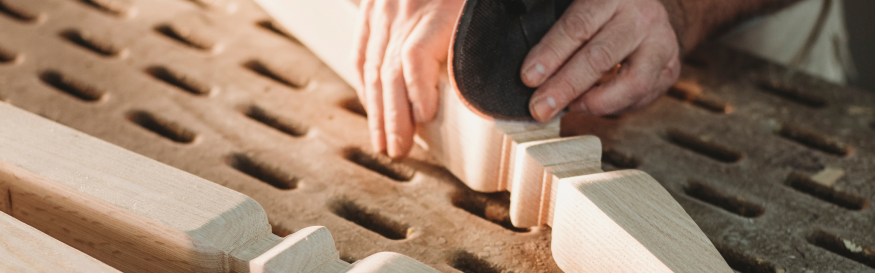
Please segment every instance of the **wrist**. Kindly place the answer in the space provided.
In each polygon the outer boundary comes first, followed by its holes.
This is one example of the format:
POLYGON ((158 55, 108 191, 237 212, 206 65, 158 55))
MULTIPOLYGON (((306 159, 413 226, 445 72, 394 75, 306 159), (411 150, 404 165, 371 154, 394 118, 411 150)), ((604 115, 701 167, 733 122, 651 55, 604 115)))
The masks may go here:
POLYGON ((683 55, 697 45, 697 39, 691 36, 692 32, 690 28, 692 25, 686 8, 684 5, 684 1, 680 0, 659 0, 663 5, 667 13, 669 21, 676 35, 681 55, 683 55))

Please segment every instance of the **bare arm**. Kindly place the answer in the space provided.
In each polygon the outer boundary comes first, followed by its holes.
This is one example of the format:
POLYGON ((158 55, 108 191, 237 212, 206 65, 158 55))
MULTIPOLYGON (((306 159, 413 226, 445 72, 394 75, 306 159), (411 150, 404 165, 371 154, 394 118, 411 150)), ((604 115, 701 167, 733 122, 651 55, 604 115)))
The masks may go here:
POLYGON ((799 2, 798 0, 673 0, 662 0, 671 18, 671 22, 677 33, 684 51, 692 50, 703 40, 722 34, 738 24, 756 16, 772 13, 790 5, 799 2))

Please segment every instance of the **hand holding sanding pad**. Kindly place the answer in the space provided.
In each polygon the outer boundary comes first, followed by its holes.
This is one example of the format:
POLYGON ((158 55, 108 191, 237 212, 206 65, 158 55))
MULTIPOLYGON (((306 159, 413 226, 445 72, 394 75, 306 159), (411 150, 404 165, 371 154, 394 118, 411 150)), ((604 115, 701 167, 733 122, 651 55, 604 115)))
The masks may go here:
POLYGON ((449 72, 452 83, 463 101, 472 111, 483 117, 504 121, 525 122, 535 121, 529 110, 529 102, 535 90, 523 84, 520 74, 522 64, 530 49, 535 46, 568 7, 573 0, 467 0, 458 22, 450 51, 449 72))

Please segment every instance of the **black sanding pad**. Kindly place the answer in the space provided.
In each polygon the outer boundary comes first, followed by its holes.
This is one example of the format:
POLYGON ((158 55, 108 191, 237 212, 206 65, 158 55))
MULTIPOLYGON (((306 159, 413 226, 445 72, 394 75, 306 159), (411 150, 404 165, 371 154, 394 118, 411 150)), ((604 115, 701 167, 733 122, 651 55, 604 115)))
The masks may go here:
POLYGON ((542 37, 573 0, 467 0, 457 26, 451 51, 450 70, 453 82, 465 104, 473 111, 479 115, 499 120, 525 122, 534 120, 529 110, 529 101, 535 90, 523 84, 520 74, 522 64, 528 52, 542 37))

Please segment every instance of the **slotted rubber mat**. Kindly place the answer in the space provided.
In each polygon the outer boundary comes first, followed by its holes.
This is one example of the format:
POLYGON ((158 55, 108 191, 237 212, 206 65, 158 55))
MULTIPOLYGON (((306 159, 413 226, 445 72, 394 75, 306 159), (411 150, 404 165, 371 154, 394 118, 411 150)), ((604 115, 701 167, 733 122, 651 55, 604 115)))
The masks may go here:
MULTIPOLYGON (((507 216, 507 193, 481 194, 468 189, 417 147, 411 157, 397 163, 369 152, 366 119, 352 89, 293 38, 283 34, 253 2, 241 0, 0 0, 0 99, 24 109, 251 196, 264 207, 276 234, 283 236, 308 226, 325 225, 331 230, 343 259, 351 262, 383 250, 406 254, 445 272, 560 272, 551 258, 549 228, 512 229, 507 216)), ((798 75, 742 54, 718 48, 708 48, 685 67, 685 78, 700 82, 705 94, 698 96, 676 90, 639 113, 606 118, 566 115, 563 126, 564 135, 597 134, 605 144, 605 169, 640 168, 664 184, 711 239, 734 269, 743 272, 875 272, 875 240, 871 232, 875 217, 870 206, 875 193, 875 95, 866 91, 838 87, 798 75), (827 168, 845 172, 834 184, 826 185, 814 175, 827 168)))

